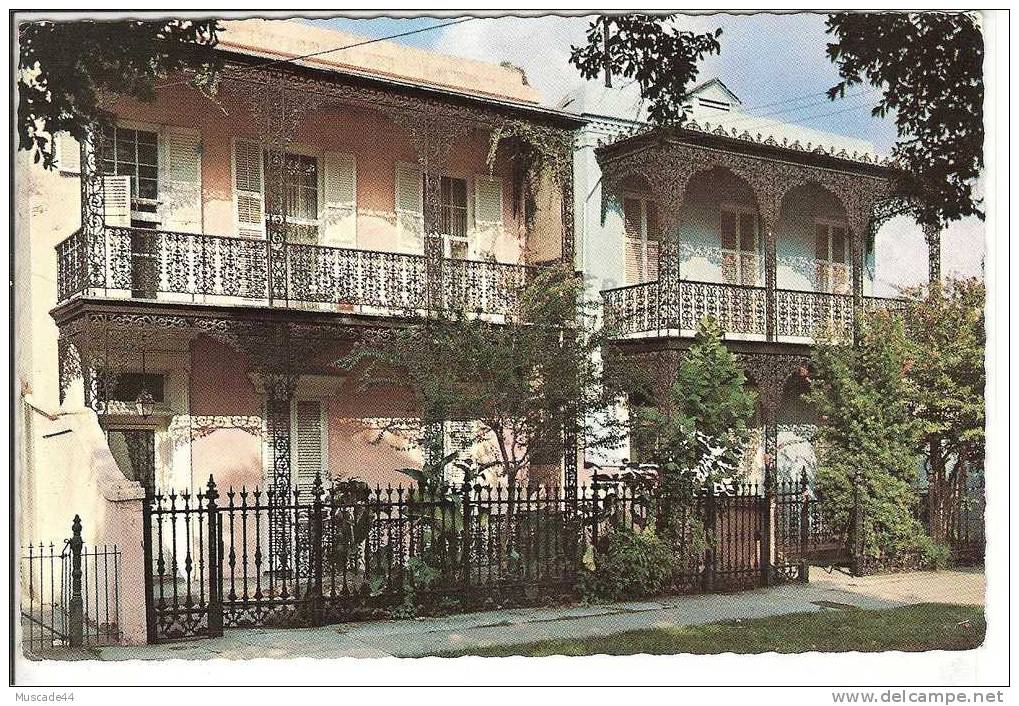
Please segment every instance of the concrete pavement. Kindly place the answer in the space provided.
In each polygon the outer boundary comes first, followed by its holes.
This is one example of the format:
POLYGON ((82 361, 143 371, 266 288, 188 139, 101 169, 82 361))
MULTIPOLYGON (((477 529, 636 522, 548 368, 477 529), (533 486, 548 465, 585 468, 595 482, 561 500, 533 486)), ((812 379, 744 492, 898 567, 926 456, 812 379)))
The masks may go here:
POLYGON ((650 601, 567 607, 519 608, 410 620, 351 623, 304 629, 230 629, 220 638, 138 647, 105 647, 100 650, 101 660, 206 659, 384 657, 419 657, 457 648, 515 644, 555 638, 598 636, 645 628, 690 625, 773 616, 790 613, 829 610, 851 605, 863 609, 889 608, 925 602, 936 602, 984 605, 984 577, 981 571, 960 570, 854 577, 813 566, 810 584, 791 584, 739 593, 677 596, 650 601))

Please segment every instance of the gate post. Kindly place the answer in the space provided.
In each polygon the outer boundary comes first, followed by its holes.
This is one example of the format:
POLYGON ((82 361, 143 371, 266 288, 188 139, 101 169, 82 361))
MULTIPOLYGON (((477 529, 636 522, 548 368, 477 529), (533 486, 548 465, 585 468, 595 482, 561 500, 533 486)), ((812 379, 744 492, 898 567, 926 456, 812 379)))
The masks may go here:
POLYGON ((80 516, 76 514, 72 523, 72 536, 69 541, 69 545, 71 552, 71 594, 68 608, 69 614, 69 627, 68 636, 71 647, 81 647, 83 643, 83 609, 82 586, 82 526, 80 516))
POLYGON ((152 520, 152 502, 157 501, 156 497, 147 493, 142 502, 142 518, 144 581, 146 628, 146 642, 153 645, 157 639, 153 576, 152 520))
POLYGON ((221 571, 222 567, 220 562, 221 548, 221 537, 217 503, 218 493, 213 476, 210 475, 206 492, 208 519, 207 523, 208 535, 208 574, 209 578, 208 605, 208 631, 210 637, 223 636, 223 615, 221 571))
POLYGON ((809 510, 810 498, 806 468, 804 467, 801 472, 800 486, 801 494, 800 539, 800 562, 799 577, 802 582, 809 582, 809 564, 807 559, 810 533, 810 514, 809 510))
POLYGON ((323 489, 320 474, 316 473, 312 493, 313 497, 310 540, 308 549, 311 573, 309 584, 310 623, 312 627, 320 626, 323 621, 323 557, 324 551, 322 515, 323 511, 323 489))
POLYGON ((716 502, 714 492, 714 483, 709 480, 707 487, 707 492, 704 502, 704 534, 706 545, 704 553, 704 567, 702 577, 702 588, 704 592, 713 592, 715 585, 715 567, 716 555, 715 537, 717 514, 716 502))
POLYGON ((760 560, 761 586, 770 586, 774 573, 774 559, 773 555, 775 535, 775 515, 776 499, 775 495, 776 469, 773 461, 768 460, 765 466, 765 491, 762 523, 761 555, 760 560))

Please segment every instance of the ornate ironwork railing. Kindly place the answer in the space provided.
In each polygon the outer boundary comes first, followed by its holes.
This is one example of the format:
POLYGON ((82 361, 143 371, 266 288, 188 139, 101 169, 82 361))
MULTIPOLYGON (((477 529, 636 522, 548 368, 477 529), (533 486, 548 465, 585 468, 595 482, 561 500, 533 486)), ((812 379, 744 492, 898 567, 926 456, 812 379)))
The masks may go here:
MULTIPOLYGON (((668 295, 659 288, 657 280, 633 285, 602 291, 605 316, 618 335, 657 334, 675 330, 692 331, 706 315, 715 318, 727 334, 765 336, 767 321, 767 290, 762 287, 693 281, 680 281, 678 291, 678 323, 669 319, 670 305, 662 299, 668 295)), ((849 335, 852 330, 854 312, 853 297, 849 295, 807 291, 778 289, 776 293, 776 336, 781 339, 793 338, 815 340, 849 335)), ((877 309, 898 310, 904 305, 902 300, 876 297, 864 297, 864 308, 869 311, 877 309)))
POLYGON ((840 337, 852 332, 853 316, 853 296, 819 292, 778 289, 776 293, 777 304, 776 311, 777 336, 815 339, 840 337))
MULTIPOLYGON (((195 301, 229 303, 229 299, 263 302, 269 305, 296 308, 330 305, 341 311, 372 309, 372 313, 417 311, 428 308, 428 268, 425 256, 293 243, 285 245, 284 282, 268 264, 270 255, 267 240, 117 227, 107 227, 101 247, 90 248, 80 230, 57 246, 59 301, 64 301, 91 288, 102 289, 110 296, 195 301), (90 257, 94 249, 100 256, 90 257)), ((532 267, 502 263, 446 259, 441 268, 442 306, 474 313, 505 315, 518 311, 520 294, 532 267)))

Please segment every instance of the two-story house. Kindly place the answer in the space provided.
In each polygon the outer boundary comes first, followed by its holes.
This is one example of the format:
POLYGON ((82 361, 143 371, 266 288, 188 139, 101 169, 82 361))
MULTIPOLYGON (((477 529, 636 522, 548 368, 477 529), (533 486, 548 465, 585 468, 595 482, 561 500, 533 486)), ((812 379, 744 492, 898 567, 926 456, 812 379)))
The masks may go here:
MULTIPOLYGON (((521 138, 494 139, 521 124, 549 131, 574 131, 578 117, 541 107, 537 93, 517 69, 444 56, 385 41, 345 48, 360 38, 295 22, 249 20, 225 23, 218 47, 225 61, 214 95, 195 89, 184 75, 163 79, 152 102, 110 98, 115 124, 82 146, 60 134, 57 170, 26 165, 19 238, 31 248, 24 261, 32 270, 30 359, 32 399, 42 409, 92 408, 103 430, 86 454, 111 453, 127 478, 151 488, 199 489, 212 474, 221 486, 307 487, 315 477, 356 478, 384 486, 409 481, 392 469, 420 465, 420 451, 412 444, 413 402, 403 389, 363 391, 336 363, 364 332, 409 324, 450 306, 497 322, 513 311, 524 280, 534 267, 573 256, 570 215, 559 186, 521 172, 521 138), (378 440, 380 425, 407 417, 409 431, 378 440)), ((40 415, 29 411, 31 456, 21 507, 63 530, 69 523, 66 504, 92 461, 40 415)), ((29 519, 25 534, 40 536, 29 519)))
MULTIPOLYGON (((690 344, 699 322, 708 315, 721 325, 727 346, 739 355, 760 400, 757 451, 746 459, 750 480, 763 480, 766 461, 776 461, 778 478, 787 479, 815 469, 810 429, 816 421, 801 399, 811 346, 817 339, 852 335, 854 311, 861 307, 886 306, 894 301, 873 296, 874 234, 893 212, 882 209, 889 169, 867 142, 754 116, 741 110, 741 99, 716 78, 693 89, 686 124, 667 135, 645 129, 643 105, 634 85, 606 88, 589 81, 563 105, 586 119, 575 156, 577 257, 593 296, 602 298, 606 318, 617 327, 616 345, 635 361, 653 370, 661 396, 669 387, 680 352, 690 344)), ((640 448, 607 455, 610 463, 640 457, 640 448)))

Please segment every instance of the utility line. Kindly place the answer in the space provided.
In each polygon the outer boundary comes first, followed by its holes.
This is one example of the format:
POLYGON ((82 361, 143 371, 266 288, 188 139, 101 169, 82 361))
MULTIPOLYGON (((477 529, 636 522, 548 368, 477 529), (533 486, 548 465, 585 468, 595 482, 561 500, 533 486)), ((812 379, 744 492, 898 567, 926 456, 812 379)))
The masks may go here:
MULTIPOLYGON (((449 22, 416 29, 341 46, 309 53, 295 57, 272 60, 240 69, 240 71, 250 71, 265 68, 273 65, 290 63, 347 49, 359 47, 375 43, 408 36, 461 24, 476 19, 475 17, 467 17, 449 22)), ((157 86, 156 90, 189 83, 189 80, 181 80, 157 86)))

